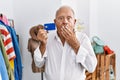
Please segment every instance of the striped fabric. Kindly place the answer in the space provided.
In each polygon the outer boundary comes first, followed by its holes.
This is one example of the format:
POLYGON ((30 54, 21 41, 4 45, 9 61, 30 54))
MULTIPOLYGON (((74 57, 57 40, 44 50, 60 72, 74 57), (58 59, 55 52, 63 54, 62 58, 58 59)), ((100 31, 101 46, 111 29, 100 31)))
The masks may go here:
POLYGON ((15 54, 13 45, 11 36, 7 29, 4 25, 0 25, 0 30, 2 35, 3 41, 6 51, 7 55, 8 55, 8 59, 11 60, 15 58, 17 56, 15 54))

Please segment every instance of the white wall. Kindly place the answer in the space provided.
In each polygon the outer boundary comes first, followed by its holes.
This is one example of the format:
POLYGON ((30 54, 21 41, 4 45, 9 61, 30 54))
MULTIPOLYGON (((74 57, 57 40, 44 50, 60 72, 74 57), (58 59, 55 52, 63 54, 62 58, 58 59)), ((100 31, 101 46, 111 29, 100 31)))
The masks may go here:
POLYGON ((77 6, 76 5, 77 8, 77 12, 76 10, 77 14, 77 19, 79 19, 81 24, 81 27, 83 27, 83 32, 84 32, 89 36, 90 36, 89 25, 89 16, 90 18, 89 11, 89 5, 90 1, 88 0, 77 0, 76 4, 77 6))
POLYGON ((81 27, 83 27, 82 31, 86 33, 89 37, 90 33, 89 35, 89 26, 88 28, 89 24, 89 0, 62 0, 62 5, 69 5, 70 6, 74 9, 76 18, 80 23, 81 25, 81 27))
POLYGON ((114 50, 116 54, 117 59, 116 60, 117 66, 116 64, 117 68, 116 70, 117 72, 117 80, 120 80, 120 59, 119 61, 120 55, 120 46, 119 48, 120 40, 120 34, 119 36, 120 32, 120 1, 118 0, 99 0, 98 4, 99 3, 98 11, 99 9, 98 16, 98 29, 99 29, 98 33, 102 39, 106 42, 106 44, 110 46, 110 48, 114 50))
POLYGON ((118 0, 97 0, 95 1, 91 0, 90 5, 90 31, 91 37, 95 35, 99 36, 105 43, 107 45, 116 53, 116 71, 117 76, 116 80, 120 80, 120 59, 119 61, 120 55, 120 50, 119 45, 120 37, 119 33, 120 35, 120 29, 119 25, 120 27, 120 21, 119 23, 120 17, 120 1, 118 0))
POLYGON ((89 7, 89 26, 90 38, 91 38, 96 35, 98 35, 98 0, 90 0, 89 7))
POLYGON ((0 0, 0 13, 4 13, 2 14, 6 15, 7 19, 8 18, 14 19, 13 6, 13 0, 0 0))

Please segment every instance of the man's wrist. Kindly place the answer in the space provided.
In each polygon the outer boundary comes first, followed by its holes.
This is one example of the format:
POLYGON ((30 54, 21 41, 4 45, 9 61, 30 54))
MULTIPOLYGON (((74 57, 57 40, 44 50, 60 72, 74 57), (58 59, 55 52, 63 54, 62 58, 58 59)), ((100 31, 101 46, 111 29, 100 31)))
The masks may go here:
POLYGON ((80 45, 79 41, 76 41, 76 42, 73 47, 74 50, 76 54, 77 54, 77 53, 79 49, 80 45))
POLYGON ((41 42, 39 48, 42 54, 43 55, 46 49, 46 44, 41 42))

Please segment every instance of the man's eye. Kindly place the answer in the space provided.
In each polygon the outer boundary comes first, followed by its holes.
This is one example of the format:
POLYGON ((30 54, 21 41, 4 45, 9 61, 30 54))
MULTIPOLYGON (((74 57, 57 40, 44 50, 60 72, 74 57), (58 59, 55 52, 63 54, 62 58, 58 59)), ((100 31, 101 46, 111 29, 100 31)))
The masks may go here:
POLYGON ((69 17, 68 16, 67 20, 71 20, 73 18, 69 17))
POLYGON ((59 17, 58 20, 63 20, 63 18, 61 17, 59 17))

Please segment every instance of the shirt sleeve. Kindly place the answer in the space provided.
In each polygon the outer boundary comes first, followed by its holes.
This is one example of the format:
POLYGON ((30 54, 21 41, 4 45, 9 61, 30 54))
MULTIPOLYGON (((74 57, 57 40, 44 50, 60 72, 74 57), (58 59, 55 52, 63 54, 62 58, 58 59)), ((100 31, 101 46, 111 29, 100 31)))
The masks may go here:
POLYGON ((40 68, 41 67, 43 66, 45 62, 45 58, 47 57, 46 53, 46 51, 42 57, 42 55, 40 50, 39 49, 39 45, 34 52, 34 61, 36 66, 40 68))
POLYGON ((82 36, 85 38, 82 39, 82 43, 80 43, 80 47, 76 56, 76 62, 81 64, 88 72, 93 72, 95 69, 97 64, 97 60, 94 52, 90 41, 88 37, 86 35, 82 36))

